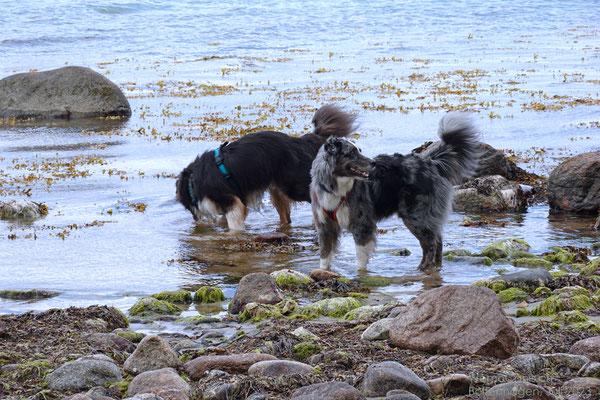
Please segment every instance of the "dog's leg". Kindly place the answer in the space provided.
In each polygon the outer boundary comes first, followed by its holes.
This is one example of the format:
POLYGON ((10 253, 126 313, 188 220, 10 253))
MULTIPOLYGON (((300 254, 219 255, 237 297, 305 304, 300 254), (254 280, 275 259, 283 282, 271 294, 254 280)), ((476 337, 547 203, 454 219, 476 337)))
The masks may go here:
POLYGON ((363 245, 356 243, 356 247, 357 265, 358 269, 362 270, 366 269, 368 263, 371 256, 375 250, 376 244, 374 240, 372 240, 363 245))
POLYGON ((270 197, 271 195, 271 201, 275 207, 279 215, 281 224, 287 224, 291 223, 291 213, 290 206, 291 202, 289 198, 277 187, 273 185, 269 187, 270 197))
POLYGON ((316 224, 318 233, 320 257, 320 269, 330 269, 331 260, 336 249, 337 248, 340 231, 339 225, 331 221, 327 221, 323 224, 319 223, 316 224))
POLYGON ((442 243, 441 234, 432 230, 415 226, 407 221, 403 221, 407 227, 419 241, 422 249, 422 259, 418 267, 421 271, 435 268, 440 268, 442 265, 442 243))
POLYGON ((238 197, 234 197, 234 200, 232 205, 226 213, 225 215, 228 225, 230 232, 243 232, 245 229, 244 222, 247 216, 248 212, 247 208, 238 197))

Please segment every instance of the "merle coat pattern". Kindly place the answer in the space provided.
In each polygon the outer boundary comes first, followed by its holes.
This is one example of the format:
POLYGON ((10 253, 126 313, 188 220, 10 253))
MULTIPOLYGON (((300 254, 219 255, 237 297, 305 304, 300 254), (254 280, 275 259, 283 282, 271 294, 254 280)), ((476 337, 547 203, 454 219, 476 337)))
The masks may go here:
POLYGON ((195 221, 204 216, 214 217, 224 215, 231 231, 243 231, 245 219, 248 213, 248 207, 268 189, 271 195, 271 199, 280 217, 281 223, 291 223, 290 209, 293 202, 311 200, 309 190, 311 164, 318 150, 329 136, 345 137, 355 129, 355 117, 344 112, 334 105, 325 105, 315 112, 312 122, 314 126, 313 132, 296 138, 279 132, 267 131, 252 133, 220 147, 223 162, 233 181, 226 178, 217 166, 214 151, 208 151, 199 156, 182 171, 176 183, 176 199, 193 214, 195 221))
POLYGON ((342 229, 348 229, 352 234, 356 243, 358 268, 365 268, 375 247, 376 222, 396 214, 419 241, 423 252, 419 268, 423 270, 442 267, 442 229, 452 206, 453 186, 474 173, 477 167, 478 151, 477 133, 467 114, 449 113, 440 120, 439 135, 441 139, 421 153, 380 155, 371 160, 361 155, 354 145, 347 140, 336 138, 328 139, 315 158, 311 171, 313 196, 319 201, 313 201, 313 214, 319 237, 321 268, 328 268, 342 229), (339 217, 334 219, 327 213, 337 207, 339 217))

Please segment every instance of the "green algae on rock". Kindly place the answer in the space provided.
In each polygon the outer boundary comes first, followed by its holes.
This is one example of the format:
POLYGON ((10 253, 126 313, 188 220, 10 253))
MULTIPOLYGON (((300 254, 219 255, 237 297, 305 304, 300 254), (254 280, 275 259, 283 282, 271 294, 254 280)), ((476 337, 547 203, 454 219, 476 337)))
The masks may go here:
POLYGON ((562 311, 585 310, 592 308, 596 304, 596 300, 592 298, 588 290, 579 286, 569 286, 554 291, 552 296, 547 298, 531 310, 531 315, 536 316, 552 316, 562 311))
POLYGON ((553 267, 553 263, 544 259, 538 258, 532 258, 525 258, 513 259, 510 263, 514 266, 520 268, 544 268, 549 269, 553 267))
POLYGON ((502 303, 507 303, 511 302, 524 300, 528 297, 527 293, 521 289, 512 287, 514 288, 505 289, 497 293, 499 298, 502 303))
POLYGON ((301 314, 306 316, 311 319, 321 316, 326 316, 336 318, 340 318, 347 314, 350 311, 361 306, 361 303, 357 300, 351 297, 334 297, 336 298, 324 299, 305 306, 300 309, 301 314))
POLYGON ((315 281, 307 275, 300 272, 289 269, 282 269, 284 270, 274 271, 269 275, 274 279, 276 284, 282 287, 286 287, 299 286, 310 283, 315 281))
POLYGON ((170 303, 179 304, 189 304, 193 301, 190 292, 182 290, 178 290, 176 291, 164 291, 157 294, 153 294, 151 297, 155 298, 159 300, 166 301, 170 303))
POLYGON ((487 256, 493 260, 509 257, 512 253, 519 251, 528 252, 530 245, 522 239, 508 238, 510 239, 503 239, 495 242, 487 246, 481 251, 481 255, 487 256))
POLYGON ((132 306, 129 310, 130 316, 134 316, 147 317, 157 315, 174 315, 181 313, 182 309, 178 306, 169 302, 157 299, 153 297, 146 297, 141 299, 132 306))
POLYGON ((31 290, 0 290, 0 298, 15 300, 33 300, 44 299, 53 297, 58 296, 60 292, 33 289, 31 290))
POLYGON ((311 356, 320 352, 322 347, 318 344, 310 342, 303 342, 294 346, 291 351, 298 360, 304 360, 311 356))
POLYGON ((373 276, 367 276, 357 279, 358 282, 366 286, 379 287, 389 286, 392 282, 392 279, 388 277, 381 276, 375 275, 371 275, 373 276))
POLYGON ((385 308, 385 305, 379 305, 375 306, 362 306, 354 309, 350 311, 343 316, 343 319, 348 320, 366 320, 378 317, 382 313, 385 308))
POLYGON ((553 320, 555 322, 561 322, 567 324, 574 324, 589 321, 589 318, 579 310, 573 310, 571 311, 567 311, 559 312, 553 320))
POLYGON ((195 292, 193 297, 193 301, 197 303, 214 303, 226 300, 224 294, 221 289, 211 286, 202 286, 195 292))

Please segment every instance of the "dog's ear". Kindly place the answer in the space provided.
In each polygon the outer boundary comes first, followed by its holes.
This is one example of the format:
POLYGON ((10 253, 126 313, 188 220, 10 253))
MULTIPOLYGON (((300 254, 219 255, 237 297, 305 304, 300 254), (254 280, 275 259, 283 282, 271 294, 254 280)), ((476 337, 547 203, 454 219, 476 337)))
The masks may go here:
POLYGON ((329 154, 334 155, 339 153, 342 147, 342 143, 338 140, 336 138, 332 138, 328 140, 327 141, 324 146, 325 151, 329 154))

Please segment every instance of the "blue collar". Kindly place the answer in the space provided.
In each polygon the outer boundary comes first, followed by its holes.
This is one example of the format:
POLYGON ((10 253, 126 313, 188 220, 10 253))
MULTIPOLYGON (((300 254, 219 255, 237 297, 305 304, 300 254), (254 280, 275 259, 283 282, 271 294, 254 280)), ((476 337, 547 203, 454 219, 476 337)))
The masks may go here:
POLYGON ((191 198, 193 204, 196 204, 197 202, 193 193, 193 186, 192 182, 192 178, 191 174, 188 178, 188 188, 189 194, 191 198))
POLYGON ((220 148, 218 148, 214 150, 214 155, 216 163, 221 173, 228 179, 231 177, 230 173, 229 173, 224 164, 223 158, 220 152, 220 148))

